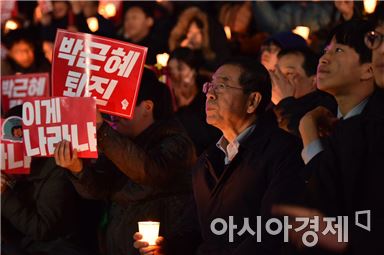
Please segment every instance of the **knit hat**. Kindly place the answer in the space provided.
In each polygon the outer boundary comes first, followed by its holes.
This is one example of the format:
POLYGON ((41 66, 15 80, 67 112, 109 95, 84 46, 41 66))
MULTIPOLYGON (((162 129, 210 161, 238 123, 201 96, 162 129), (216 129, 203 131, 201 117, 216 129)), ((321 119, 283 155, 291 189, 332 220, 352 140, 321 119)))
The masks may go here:
POLYGON ((274 43, 282 49, 282 50, 300 48, 307 47, 307 43, 305 39, 302 37, 292 32, 288 31, 289 32, 280 32, 273 35, 266 40, 264 44, 267 44, 274 43))

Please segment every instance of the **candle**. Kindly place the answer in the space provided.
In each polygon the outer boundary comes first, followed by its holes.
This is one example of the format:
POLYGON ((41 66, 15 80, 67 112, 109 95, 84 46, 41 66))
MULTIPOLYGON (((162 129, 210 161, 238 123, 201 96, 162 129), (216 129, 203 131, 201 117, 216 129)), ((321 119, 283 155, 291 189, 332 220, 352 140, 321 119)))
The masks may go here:
POLYGON ((225 26, 224 29, 227 39, 230 40, 231 38, 231 30, 229 26, 225 26))
POLYGON ((309 36, 310 30, 308 27, 304 26, 298 26, 293 30, 292 31, 292 32, 299 35, 305 39, 306 40, 308 40, 309 36))
POLYGON ((149 245, 156 245, 156 239, 158 238, 159 232, 160 222, 148 221, 140 221, 142 222, 138 222, 139 231, 142 236, 143 236, 142 241, 148 242, 149 245))
POLYGON ((19 25, 13 20, 7 20, 5 24, 5 32, 7 32, 11 30, 15 30, 19 28, 19 25))
POLYGON ((375 9, 377 4, 377 0, 364 0, 364 8, 365 12, 369 14, 373 13, 375 9))
POLYGON ((99 28, 99 26, 98 21, 96 17, 91 17, 86 20, 87 22, 87 24, 89 28, 92 32, 96 32, 99 28))
POLYGON ((158 64, 162 66, 163 67, 167 66, 167 63, 169 58, 169 54, 165 53, 161 54, 158 54, 156 55, 157 63, 158 64))

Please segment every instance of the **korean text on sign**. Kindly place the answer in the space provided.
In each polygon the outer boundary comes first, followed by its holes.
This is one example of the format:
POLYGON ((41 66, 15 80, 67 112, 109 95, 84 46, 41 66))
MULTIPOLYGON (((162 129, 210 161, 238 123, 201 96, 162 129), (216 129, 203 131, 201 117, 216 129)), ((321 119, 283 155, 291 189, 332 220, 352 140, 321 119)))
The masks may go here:
POLYGON ((54 96, 81 97, 95 97, 100 110, 104 112, 124 117, 131 118, 136 100, 142 73, 144 66, 147 48, 107 38, 81 33, 73 33, 62 30, 58 30, 54 50, 52 91, 54 96))
POLYGON ((79 157, 86 158, 97 158, 96 121, 96 104, 94 98, 85 98, 81 97, 73 98, 55 97, 57 98, 49 98, 30 100, 26 101, 23 105, 23 136, 26 152, 28 156, 53 156, 55 145, 62 140, 66 140, 71 142, 73 149, 77 149, 79 157))
POLYGON ((1 89, 2 105, 4 112, 11 108, 17 105, 20 105, 24 102, 25 98, 32 97, 44 97, 49 96, 49 77, 48 73, 36 73, 32 74, 28 74, 8 76, 1 76, 1 89))

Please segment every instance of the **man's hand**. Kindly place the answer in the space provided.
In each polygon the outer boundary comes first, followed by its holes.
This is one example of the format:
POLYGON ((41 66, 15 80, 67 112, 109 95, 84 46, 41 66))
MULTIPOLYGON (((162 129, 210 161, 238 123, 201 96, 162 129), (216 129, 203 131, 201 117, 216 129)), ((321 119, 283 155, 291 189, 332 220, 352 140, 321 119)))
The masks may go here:
POLYGON ((338 120, 328 109, 322 106, 319 106, 313 110, 308 112, 304 115, 300 121, 299 129, 303 142, 304 147, 305 147, 315 140, 319 139, 321 137, 329 136, 338 120))
POLYGON ((134 246, 137 249, 139 249, 140 254, 145 255, 164 255, 161 250, 164 242, 164 238, 160 236, 158 237, 156 241, 156 245, 152 245, 150 246, 147 242, 141 241, 142 239, 142 235, 138 232, 136 232, 133 237, 134 241, 135 239, 134 246))
POLYGON ((9 187, 8 186, 8 181, 9 181, 7 176, 3 173, 2 172, 0 177, 1 179, 1 192, 0 194, 4 193, 9 187))
POLYGON ((286 205, 275 205, 272 209, 272 214, 280 216, 288 216, 291 218, 289 223, 293 226, 289 233, 290 239, 295 246, 299 248, 304 248, 305 246, 303 242, 303 236, 305 232, 311 230, 308 226, 304 229, 300 231, 295 231, 295 229, 302 226, 301 221, 291 220, 299 217, 309 218, 310 219, 315 217, 313 216, 318 216, 319 224, 319 231, 315 232, 318 237, 318 241, 317 245, 325 249, 335 252, 344 252, 347 248, 347 242, 338 242, 338 233, 333 234, 329 231, 324 236, 323 232, 327 226, 326 222, 323 220, 324 216, 321 212, 311 208, 307 208, 303 207, 286 205))
POLYGON ((286 77, 285 76, 281 71, 278 65, 275 69, 274 71, 269 71, 272 83, 272 99, 271 97, 272 102, 276 105, 282 100, 288 97, 294 96, 295 92, 295 87, 291 80, 286 77))
POLYGON ((77 154, 77 150, 75 148, 72 152, 71 149, 70 142, 65 140, 63 140, 56 145, 54 153, 55 160, 57 165, 61 167, 69 169, 71 172, 75 173, 79 173, 82 171, 83 165, 82 160, 78 158, 77 154))

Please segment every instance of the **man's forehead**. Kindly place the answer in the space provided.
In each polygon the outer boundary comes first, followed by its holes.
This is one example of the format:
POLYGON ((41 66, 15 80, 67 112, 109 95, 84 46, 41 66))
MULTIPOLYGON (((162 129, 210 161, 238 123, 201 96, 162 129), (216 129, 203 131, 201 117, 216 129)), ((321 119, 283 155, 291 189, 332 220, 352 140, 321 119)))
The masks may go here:
POLYGON ((239 67, 232 65, 223 65, 212 75, 212 79, 219 79, 225 81, 235 81, 237 80, 239 75, 240 75, 240 71, 241 71, 239 67))

